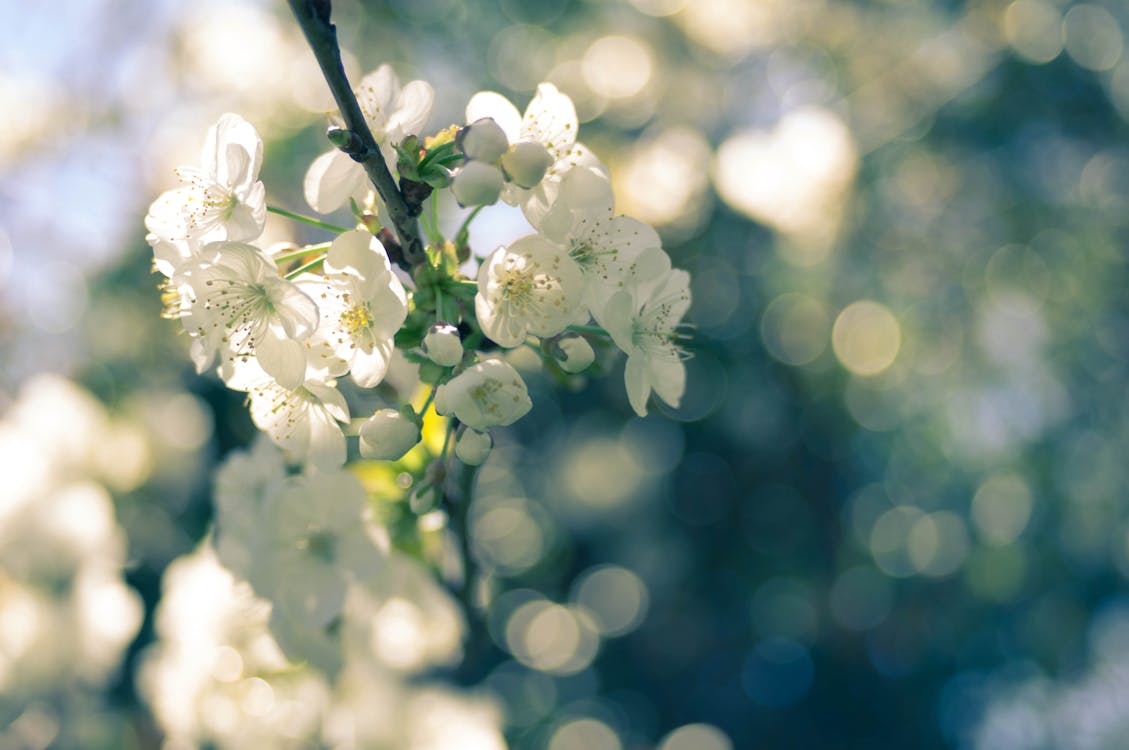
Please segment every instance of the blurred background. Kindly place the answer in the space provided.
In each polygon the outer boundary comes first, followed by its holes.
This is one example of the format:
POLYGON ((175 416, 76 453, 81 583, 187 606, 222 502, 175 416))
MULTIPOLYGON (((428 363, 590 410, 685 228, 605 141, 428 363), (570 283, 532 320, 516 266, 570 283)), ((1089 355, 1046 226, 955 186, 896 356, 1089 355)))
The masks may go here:
MULTIPOLYGON (((498 89, 523 108, 540 80, 553 81, 577 102, 583 140, 611 167, 619 210, 656 225, 675 264, 694 275, 688 390, 681 406, 636 419, 623 394, 622 359, 604 358, 602 375, 557 383, 526 363, 535 409, 505 434, 479 477, 470 523, 475 556, 498 592, 448 680, 496 695, 510 747, 558 750, 724 750, 728 747, 1117 748, 1129 737, 1129 404, 1129 275, 1125 247, 1129 225, 1129 6, 1118 0, 480 0, 333 3, 351 77, 391 62, 403 80, 426 78, 438 93, 428 133, 457 122, 475 90, 498 89)), ((206 129, 226 110, 250 119, 267 140, 263 177, 272 204, 304 212, 300 177, 324 147, 327 90, 283 2, 69 0, 33 5, 4 0, 0 6, 0 508, 0 747, 161 747, 162 733, 136 678, 140 656, 160 635, 154 615, 166 566, 195 548, 210 524, 212 467, 255 435, 239 394, 193 372, 184 338, 164 319, 141 220, 150 201, 175 183, 172 167, 195 162, 206 129)), ((479 217, 470 240, 480 255, 527 231, 518 213, 496 206, 479 217)), ((268 241, 312 237, 272 215, 268 241)), ((457 227, 462 212, 450 204, 442 220, 457 227)))

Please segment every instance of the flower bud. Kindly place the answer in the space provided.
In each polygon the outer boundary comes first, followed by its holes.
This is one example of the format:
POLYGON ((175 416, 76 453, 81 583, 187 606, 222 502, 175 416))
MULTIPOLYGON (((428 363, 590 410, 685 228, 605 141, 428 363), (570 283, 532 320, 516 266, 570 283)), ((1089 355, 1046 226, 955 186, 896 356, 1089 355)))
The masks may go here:
POLYGON ((468 428, 467 427, 456 441, 455 452, 459 460, 470 466, 477 466, 484 462, 491 452, 492 446, 491 436, 487 433, 468 428))
POLYGON ((394 409, 388 408, 376 411, 360 428, 360 454, 365 457, 380 460, 398 460, 419 442, 421 433, 418 424, 394 409))
POLYGON ((532 141, 523 141, 512 145, 509 149, 501 158, 502 166, 510 180, 522 188, 532 188, 539 184, 553 160, 546 148, 539 143, 532 141))
POLYGON ((504 183, 503 175, 499 169, 485 162, 477 161, 469 161, 456 172, 451 185, 452 192, 459 204, 465 206, 491 205, 497 201, 504 183))
POLYGON ((569 373, 579 373, 591 365, 595 357, 593 349, 589 342, 583 337, 577 334, 568 334, 558 339, 555 348, 555 354, 562 370, 569 373))
POLYGON ((464 154, 468 159, 492 163, 499 159, 509 146, 507 136, 500 126, 491 118, 482 118, 461 129, 457 136, 457 142, 464 154))
POLYGON ((457 328, 449 323, 440 322, 432 325, 422 342, 421 347, 423 351, 435 364, 445 367, 451 367, 456 365, 461 361, 464 351, 457 328))

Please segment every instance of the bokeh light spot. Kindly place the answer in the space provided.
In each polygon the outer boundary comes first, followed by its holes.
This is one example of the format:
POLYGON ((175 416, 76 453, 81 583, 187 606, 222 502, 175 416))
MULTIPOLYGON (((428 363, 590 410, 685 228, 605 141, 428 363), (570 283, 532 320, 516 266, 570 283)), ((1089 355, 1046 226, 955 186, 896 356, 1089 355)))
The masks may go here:
POLYGON ((761 320, 761 335, 768 353, 780 361, 790 365, 802 365, 812 362, 826 349, 827 333, 830 323, 828 311, 820 301, 807 295, 796 293, 788 293, 775 298, 766 308, 761 320))
POLYGON ((860 300, 846 307, 837 318, 832 329, 832 343, 835 354, 844 367, 854 374, 862 376, 871 376, 882 372, 893 364, 901 345, 900 327, 895 317, 884 305, 868 300, 860 300))

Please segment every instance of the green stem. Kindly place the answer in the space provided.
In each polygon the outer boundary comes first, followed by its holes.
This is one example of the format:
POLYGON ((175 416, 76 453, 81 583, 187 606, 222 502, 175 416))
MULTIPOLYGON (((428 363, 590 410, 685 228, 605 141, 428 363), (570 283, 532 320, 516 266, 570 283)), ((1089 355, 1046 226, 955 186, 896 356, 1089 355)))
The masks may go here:
POLYGON ((469 235, 469 226, 479 213, 486 206, 476 206, 461 224, 455 236, 455 244, 458 246, 467 242, 469 235))
POLYGON ((324 262, 326 256, 323 254, 317 258, 307 263, 302 265, 287 273, 284 277, 287 280, 292 280, 304 273, 311 270, 324 262))
POLYGON ((417 413, 422 418, 423 416, 431 405, 435 397, 439 385, 435 385, 431 390, 423 405, 417 413))
POLYGON ((438 201, 436 192, 432 194, 429 198, 428 210, 430 229, 430 241, 437 246, 442 244, 443 238, 439 230, 438 223, 438 201))
POLYGON ((604 336, 610 338, 611 336, 606 330, 599 326, 589 325, 570 325, 566 330, 579 333, 585 333, 604 336))
POLYGON ((273 256, 273 260, 277 263, 280 263, 300 258, 315 252, 325 251, 329 248, 331 243, 319 243, 317 244, 304 246, 298 250, 273 256))
POLYGON ((349 229, 332 224, 310 217, 299 214, 274 206, 268 206, 267 211, 305 224, 330 231, 338 234, 350 231, 349 229))

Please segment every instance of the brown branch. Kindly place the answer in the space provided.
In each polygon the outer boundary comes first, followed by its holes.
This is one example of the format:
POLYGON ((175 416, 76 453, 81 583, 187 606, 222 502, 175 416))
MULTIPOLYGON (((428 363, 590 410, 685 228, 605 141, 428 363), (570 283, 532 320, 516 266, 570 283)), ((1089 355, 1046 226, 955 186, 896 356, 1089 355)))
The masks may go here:
POLYGON ((330 22, 331 0, 289 0, 289 5, 315 56, 337 104, 347 132, 335 131, 330 139, 335 145, 364 167, 369 178, 387 209, 399 239, 405 266, 407 271, 427 261, 417 221, 399 189, 367 124, 344 70, 335 25, 330 22))

